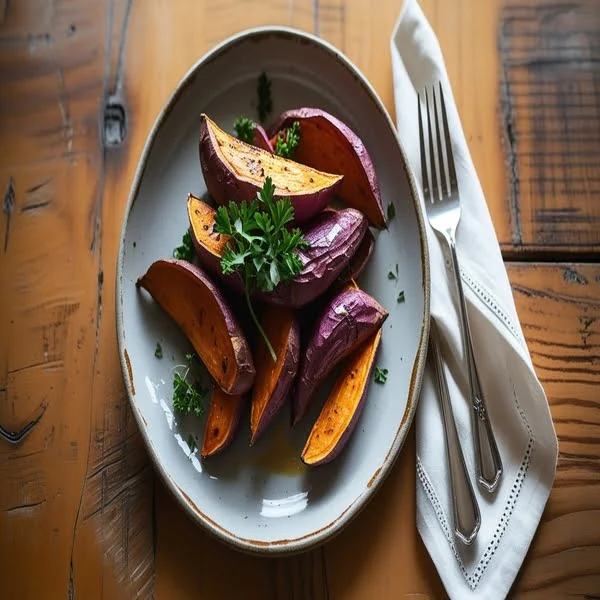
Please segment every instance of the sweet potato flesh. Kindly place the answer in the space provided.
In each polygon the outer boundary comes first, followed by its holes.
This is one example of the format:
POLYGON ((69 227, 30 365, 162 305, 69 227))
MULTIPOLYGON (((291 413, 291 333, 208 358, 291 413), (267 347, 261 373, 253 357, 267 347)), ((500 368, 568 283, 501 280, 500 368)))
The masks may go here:
POLYGON ((381 328, 376 334, 350 355, 309 435, 308 439, 302 453, 302 459, 304 463, 310 465, 325 462, 330 458, 336 456, 341 449, 339 445, 350 426, 354 424, 362 404, 381 337, 381 328))
POLYGON ((345 175, 339 189, 339 195, 348 205, 361 211, 373 226, 381 228, 385 227, 385 217, 381 209, 380 199, 376 197, 358 152, 342 132, 333 124, 321 116, 301 120, 301 132, 300 143, 296 151, 295 160, 314 168, 345 175))
POLYGON ((153 263, 148 271, 139 281, 140 285, 148 291, 165 312, 170 315, 185 333, 209 372, 223 390, 230 393, 245 391, 235 389, 239 377, 238 360, 246 365, 247 357, 239 355, 247 353, 247 343, 231 331, 236 328, 229 323, 221 305, 213 290, 191 271, 176 261, 159 260, 153 263))
POLYGON ((200 199, 195 197, 190 194, 188 197, 188 214, 190 222, 195 238, 209 251, 216 257, 220 259, 231 236, 216 233, 213 229, 216 211, 209 205, 200 199))
POLYGON ((214 148, 219 158, 239 180, 254 184, 261 188, 266 176, 271 177, 274 186, 276 195, 300 195, 304 196, 318 193, 322 190, 331 187, 341 180, 343 176, 319 171, 303 164, 283 158, 257 147, 246 143, 228 134, 217 126, 213 121, 205 117, 214 148))
POLYGON ((288 348, 294 320, 294 314, 293 309, 273 307, 269 307, 265 312, 261 324, 276 354, 278 361, 274 362, 264 341, 260 338, 255 355, 255 363, 257 367, 257 372, 252 392, 251 415, 251 428, 252 442, 261 428, 263 419, 270 417, 269 406, 274 391, 281 376, 286 361, 288 348))
POLYGON ((229 395, 222 391, 220 387, 215 386, 211 398, 210 406, 206 424, 201 453, 202 457, 207 457, 216 454, 226 446, 231 441, 238 423, 244 397, 243 395, 229 395))

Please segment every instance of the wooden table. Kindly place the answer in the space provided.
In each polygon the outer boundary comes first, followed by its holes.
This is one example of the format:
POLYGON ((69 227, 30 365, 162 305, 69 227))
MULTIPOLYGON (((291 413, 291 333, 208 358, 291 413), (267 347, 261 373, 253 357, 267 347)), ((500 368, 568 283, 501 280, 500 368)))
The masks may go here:
MULTIPOLYGON (((338 46, 365 72, 393 114, 389 38, 403 0, 378 0, 376 10, 360 0, 188 0, 0 0, 0 184, 4 196, 0 249, 0 425, 13 433, 34 419, 40 420, 18 445, 0 440, 0 596, 9 599, 118 599, 123 598, 288 599, 442 598, 444 590, 415 529, 415 449, 412 435, 388 480, 360 517, 325 547, 292 558, 264 559, 240 554, 213 540, 190 522, 153 472, 129 408, 120 376, 114 326, 115 261, 122 216, 134 170, 151 124, 175 84, 196 59, 220 40, 250 25, 283 24, 314 32, 338 46)), ((556 481, 541 524, 511 595, 520 598, 591 598, 600 596, 600 13, 598 0, 524 0, 509 6, 502 0, 425 0, 421 3, 439 36, 467 136, 503 250, 520 317, 538 375, 548 395, 561 447, 556 481)))

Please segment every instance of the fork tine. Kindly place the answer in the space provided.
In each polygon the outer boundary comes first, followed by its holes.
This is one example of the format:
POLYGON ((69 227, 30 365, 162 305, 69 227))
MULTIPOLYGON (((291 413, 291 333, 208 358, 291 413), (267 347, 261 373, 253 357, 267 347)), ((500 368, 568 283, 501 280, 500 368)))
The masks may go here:
POLYGON ((446 176, 446 170, 444 164, 448 160, 448 156, 444 157, 441 135, 440 134, 440 128, 436 96, 435 87, 432 88, 433 102, 433 109, 435 116, 435 124, 437 143, 438 156, 440 179, 440 193, 442 197, 450 194, 450 190, 446 176))
POLYGON ((450 182, 450 191, 458 192, 457 178, 454 159, 449 129, 445 103, 442 84, 440 80, 439 84, 443 125, 445 141, 448 166, 448 170, 450 182))
POLYGON ((430 166, 431 178, 432 182, 431 199, 433 203, 440 200, 440 193, 437 178, 437 174, 434 150, 432 128, 431 126, 432 120, 430 107, 428 99, 427 88, 425 91, 425 96, 427 112, 427 118, 429 142, 430 166))
POLYGON ((420 153, 422 176, 422 182, 425 201, 431 201, 430 194, 429 178, 427 170, 425 144, 423 126, 421 103, 421 97, 418 93, 418 111, 419 129, 420 149, 420 153))

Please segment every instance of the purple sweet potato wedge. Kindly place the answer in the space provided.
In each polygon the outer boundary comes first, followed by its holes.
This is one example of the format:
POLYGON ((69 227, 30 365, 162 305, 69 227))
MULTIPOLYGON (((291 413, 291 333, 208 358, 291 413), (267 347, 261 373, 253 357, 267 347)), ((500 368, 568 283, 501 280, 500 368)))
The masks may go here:
POLYGON ((292 412, 292 423, 295 424, 304 417, 319 386, 336 365, 376 332, 382 325, 388 315, 387 311, 371 296, 358 288, 355 284, 350 284, 332 298, 318 316, 303 353, 297 382, 294 392, 292 412))
POLYGON ((258 345, 255 355, 257 370, 255 382, 252 392, 251 417, 251 444, 256 441, 282 407, 294 382, 298 369, 300 349, 300 328, 298 320, 292 309, 275 307, 270 307, 264 311, 261 324, 275 352, 277 360, 273 360, 263 339, 259 339, 258 345))
POLYGON ((155 261, 143 276, 139 278, 138 285, 148 291, 159 306, 177 323, 194 347, 198 355, 217 384, 228 394, 241 394, 246 392, 252 387, 255 376, 255 369, 250 348, 242 329, 224 297, 210 277, 199 267, 183 260, 170 259, 155 261))
POLYGON ((322 211, 341 183, 343 176, 323 172, 294 161, 277 156, 271 152, 246 143, 226 133, 205 115, 202 114, 199 144, 200 160, 203 174, 208 191, 217 204, 252 200, 263 186, 266 177, 270 177, 275 187, 275 198, 289 197, 294 210, 295 221, 299 223, 307 221, 322 211))
POLYGON ((319 170, 342 174, 344 178, 338 192, 339 197, 350 206, 363 212, 373 227, 386 228, 386 218, 381 198, 380 187, 372 160, 365 146, 358 136, 344 123, 325 111, 315 108, 299 108, 284 112, 269 131, 272 140, 275 139, 278 131, 289 128, 297 120, 300 124, 300 142, 294 156, 296 161, 319 170))
POLYGON ((366 397, 376 354, 380 341, 382 332, 380 328, 376 333, 351 354, 347 361, 311 430, 301 456, 302 461, 307 465, 314 466, 328 463, 338 456, 346 444, 356 425, 366 397))

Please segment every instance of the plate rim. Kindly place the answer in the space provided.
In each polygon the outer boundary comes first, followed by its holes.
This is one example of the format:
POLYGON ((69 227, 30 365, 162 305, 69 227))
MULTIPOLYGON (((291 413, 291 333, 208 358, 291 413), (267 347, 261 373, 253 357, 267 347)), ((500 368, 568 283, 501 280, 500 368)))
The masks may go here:
POLYGON ((302 552, 330 540, 358 515, 373 497, 393 467, 403 446, 416 411, 425 370, 430 324, 430 263, 424 215, 419 199, 418 187, 405 150, 390 115, 373 86, 361 71, 343 52, 327 41, 303 30, 285 26, 259 26, 242 30, 224 39, 196 60, 175 86, 154 121, 139 157, 123 215, 117 258, 115 304, 117 342, 121 372, 129 403, 138 427, 149 451, 150 459, 171 493, 175 496, 189 517, 211 535, 237 549, 251 554, 278 555, 302 552), (268 542, 238 536, 204 514, 177 484, 162 465, 134 399, 132 370, 125 343, 123 320, 123 274, 126 232, 131 211, 139 194, 139 189, 156 136, 176 102, 193 80, 197 70, 216 59, 230 48, 249 38, 271 35, 301 39, 321 48, 346 68, 366 91, 390 127, 402 157, 401 165, 405 172, 416 217, 422 256, 422 282, 424 305, 419 343, 411 374, 406 408, 401 419, 392 444, 379 468, 375 471, 365 490, 334 519, 325 526, 299 537, 268 542))

